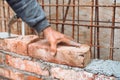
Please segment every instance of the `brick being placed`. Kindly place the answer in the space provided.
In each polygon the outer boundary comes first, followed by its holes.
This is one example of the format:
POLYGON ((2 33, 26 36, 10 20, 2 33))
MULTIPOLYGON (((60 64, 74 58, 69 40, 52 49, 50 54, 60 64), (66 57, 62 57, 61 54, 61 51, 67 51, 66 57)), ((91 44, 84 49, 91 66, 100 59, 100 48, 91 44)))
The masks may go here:
POLYGON ((89 46, 84 44, 79 47, 67 46, 61 45, 57 47, 57 51, 56 56, 52 56, 50 50, 49 51, 50 47, 47 41, 45 40, 41 40, 39 41, 38 41, 29 45, 28 50, 29 56, 44 60, 45 61, 56 63, 61 64, 65 64, 70 66, 83 67, 89 63, 90 59, 90 53, 89 48, 90 48, 89 46))

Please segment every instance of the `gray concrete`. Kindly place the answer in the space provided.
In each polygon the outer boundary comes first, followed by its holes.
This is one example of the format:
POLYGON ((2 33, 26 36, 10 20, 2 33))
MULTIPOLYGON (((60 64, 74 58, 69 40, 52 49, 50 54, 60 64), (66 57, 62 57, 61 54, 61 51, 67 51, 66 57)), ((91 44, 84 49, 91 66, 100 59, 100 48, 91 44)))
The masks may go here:
POLYGON ((85 68, 86 71, 91 72, 97 74, 103 74, 109 76, 114 76, 118 78, 120 78, 120 62, 116 61, 108 60, 92 60, 90 64, 85 68))

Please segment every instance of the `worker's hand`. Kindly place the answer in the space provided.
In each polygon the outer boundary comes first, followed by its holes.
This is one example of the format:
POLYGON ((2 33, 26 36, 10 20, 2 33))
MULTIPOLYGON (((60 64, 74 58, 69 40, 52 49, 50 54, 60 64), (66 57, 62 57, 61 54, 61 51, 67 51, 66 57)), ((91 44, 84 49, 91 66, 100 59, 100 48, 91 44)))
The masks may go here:
POLYGON ((55 56, 56 55, 57 45, 58 43, 63 42, 69 45, 75 46, 79 46, 82 45, 75 42, 71 39, 63 34, 57 31, 56 31, 50 27, 49 27, 47 28, 43 31, 45 37, 48 41, 50 45, 51 55, 55 56))

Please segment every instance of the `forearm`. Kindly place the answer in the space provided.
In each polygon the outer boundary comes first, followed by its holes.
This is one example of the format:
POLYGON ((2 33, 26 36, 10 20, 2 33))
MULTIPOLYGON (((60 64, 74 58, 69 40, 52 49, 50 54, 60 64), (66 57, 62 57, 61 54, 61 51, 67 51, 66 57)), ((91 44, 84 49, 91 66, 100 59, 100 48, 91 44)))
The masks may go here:
POLYGON ((31 27, 37 31, 38 32, 40 32, 49 26, 49 24, 47 20, 44 12, 40 5, 38 4, 36 0, 7 0, 8 4, 10 5, 17 15, 19 17, 24 21, 31 27))

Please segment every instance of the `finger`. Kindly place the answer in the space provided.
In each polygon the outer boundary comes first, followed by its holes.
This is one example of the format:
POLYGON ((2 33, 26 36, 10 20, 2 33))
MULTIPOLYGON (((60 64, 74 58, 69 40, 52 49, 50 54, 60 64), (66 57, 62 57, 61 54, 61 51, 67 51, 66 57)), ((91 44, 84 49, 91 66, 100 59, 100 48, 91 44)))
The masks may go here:
POLYGON ((55 42, 51 42, 50 45, 50 52, 52 56, 56 56, 57 48, 57 43, 55 42))
POLYGON ((79 47, 82 45, 74 41, 67 38, 64 38, 64 40, 63 38, 61 42, 63 42, 69 45, 79 47))
POLYGON ((80 44, 71 40, 65 38, 63 41, 64 42, 68 44, 69 45, 77 47, 80 47, 80 52, 84 53, 88 51, 90 48, 91 47, 85 44, 80 44))

